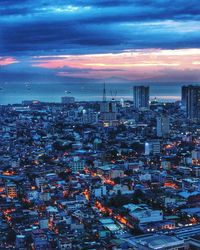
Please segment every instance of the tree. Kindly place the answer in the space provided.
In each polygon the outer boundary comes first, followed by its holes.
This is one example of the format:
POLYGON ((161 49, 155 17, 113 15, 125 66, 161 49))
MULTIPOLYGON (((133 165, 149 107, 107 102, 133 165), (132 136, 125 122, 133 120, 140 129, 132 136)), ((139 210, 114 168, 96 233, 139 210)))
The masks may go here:
POLYGON ((133 198, 138 199, 144 199, 145 198, 145 194, 139 189, 138 189, 134 192, 133 197, 133 198))
POLYGON ((11 244, 15 242, 16 238, 16 234, 14 230, 10 228, 8 231, 7 235, 6 242, 10 244, 11 242, 11 244))
POLYGON ((109 205, 117 208, 121 207, 126 204, 130 203, 131 201, 130 197, 123 195, 119 194, 115 196, 110 199, 108 203, 109 203, 109 205))

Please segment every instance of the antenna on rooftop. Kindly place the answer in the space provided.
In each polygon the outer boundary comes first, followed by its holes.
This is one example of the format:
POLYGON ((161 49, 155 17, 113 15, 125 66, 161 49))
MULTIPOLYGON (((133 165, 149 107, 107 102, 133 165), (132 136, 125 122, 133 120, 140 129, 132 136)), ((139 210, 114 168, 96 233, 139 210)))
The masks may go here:
POLYGON ((106 86, 104 81, 103 94, 103 102, 106 102, 106 86))

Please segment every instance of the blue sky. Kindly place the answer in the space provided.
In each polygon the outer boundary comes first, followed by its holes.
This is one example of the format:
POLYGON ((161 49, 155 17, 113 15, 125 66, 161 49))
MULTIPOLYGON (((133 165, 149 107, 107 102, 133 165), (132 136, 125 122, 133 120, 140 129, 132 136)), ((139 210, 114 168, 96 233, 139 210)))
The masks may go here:
POLYGON ((53 1, 47 0, 0 0, 0 72, 2 81, 14 82, 26 81, 63 82, 67 79, 74 81, 89 81, 100 82, 104 80, 116 79, 116 81, 166 81, 175 82, 184 80, 188 82, 199 81, 200 41, 200 5, 198 0, 131 0, 81 0, 68 1, 60 0, 53 1))

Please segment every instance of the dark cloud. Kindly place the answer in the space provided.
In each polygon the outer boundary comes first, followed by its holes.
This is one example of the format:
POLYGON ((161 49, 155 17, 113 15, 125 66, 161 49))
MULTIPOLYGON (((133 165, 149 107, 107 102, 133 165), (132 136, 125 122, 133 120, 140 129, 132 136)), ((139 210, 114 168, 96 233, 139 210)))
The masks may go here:
MULTIPOLYGON (((52 81, 66 81, 58 76, 59 70, 42 69, 23 63, 23 57, 28 61, 32 55, 81 54, 113 53, 128 50, 153 48, 166 49, 200 48, 200 7, 199 0, 192 0, 188 1, 178 0, 85 0, 58 0, 54 1, 44 0, 0 0, 0 56, 16 57, 21 63, 0 68, 1 78, 10 81, 32 79, 36 82, 39 81, 47 82, 52 81)), ((72 73, 88 73, 96 70, 92 69, 80 69, 65 67, 61 72, 72 73)), ((170 73, 176 80, 176 76, 180 79, 181 72, 170 72, 163 77, 163 79, 168 79, 170 73)), ((197 79, 198 74, 196 71, 184 75, 197 79)))
POLYGON ((73 22, 66 22, 58 20, 53 22, 46 21, 42 21, 31 23, 25 23, 22 25, 5 25, 2 29, 2 44, 0 45, 5 54, 21 54, 26 53, 32 54, 45 53, 45 52, 54 54, 62 52, 75 54, 80 53, 87 53, 90 49, 93 54, 96 48, 100 51, 104 50, 110 46, 116 46, 123 42, 123 36, 119 36, 117 31, 111 27, 106 27, 106 29, 103 25, 93 26, 83 26, 73 22), (103 49, 99 47, 107 47, 103 49))
POLYGON ((149 48, 170 48, 174 49, 179 48, 200 47, 200 39, 199 30, 193 30, 192 22, 200 19, 200 6, 198 0, 185 1, 179 0, 174 1, 168 0, 156 0, 152 1, 148 0, 117 0, 87 0, 89 1, 73 0, 68 1, 60 0, 56 1, 38 0, 33 1, 27 0, 2 0, 0 7, 0 54, 5 55, 15 55, 26 54, 33 55, 43 53, 51 54, 63 53, 76 54, 110 52, 120 51, 126 49, 149 48), (167 20, 184 23, 186 27, 191 28, 191 32, 170 29, 170 27, 161 24, 167 20))

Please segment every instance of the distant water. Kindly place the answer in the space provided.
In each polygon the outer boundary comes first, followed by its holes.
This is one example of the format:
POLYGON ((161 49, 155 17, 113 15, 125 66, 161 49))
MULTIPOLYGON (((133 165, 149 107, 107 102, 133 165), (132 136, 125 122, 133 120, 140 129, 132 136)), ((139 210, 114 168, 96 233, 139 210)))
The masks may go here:
MULTIPOLYGON (((60 84, 62 83, 54 84, 12 84, 6 83, 0 85, 0 104, 13 104, 20 103, 24 100, 37 100, 49 102, 60 102, 61 96, 67 95, 75 97, 77 101, 97 101, 102 100, 102 92, 103 84, 90 84, 92 83, 84 84, 60 84)), ((181 84, 168 84, 150 84, 150 94, 151 98, 157 97, 158 100, 171 102, 180 99, 181 91, 181 84)), ((124 98, 126 100, 132 100, 132 88, 133 84, 129 83, 119 83, 115 84, 107 84, 107 96, 111 97, 116 95, 116 99, 124 98)))

